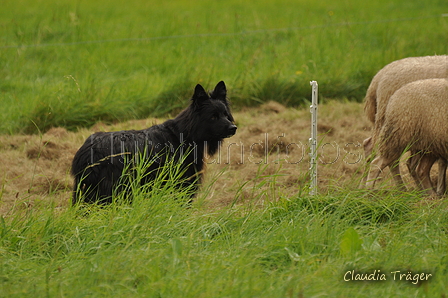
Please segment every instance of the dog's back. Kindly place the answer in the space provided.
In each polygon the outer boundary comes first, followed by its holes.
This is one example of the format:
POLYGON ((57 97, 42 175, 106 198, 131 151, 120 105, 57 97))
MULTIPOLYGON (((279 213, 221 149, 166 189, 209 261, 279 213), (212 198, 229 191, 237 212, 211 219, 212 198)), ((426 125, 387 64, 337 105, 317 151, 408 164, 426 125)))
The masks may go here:
MULTIPOLYGON (((163 150, 164 142, 161 142, 164 136, 169 135, 169 130, 158 125, 144 130, 116 131, 118 132, 101 132, 90 135, 78 151, 73 159, 71 172, 75 179, 75 186, 73 198, 73 203, 80 201, 82 195, 82 200, 88 203, 98 202, 103 203, 110 203, 112 198, 112 193, 120 177, 122 176, 125 166, 129 166, 128 161, 135 160, 135 156, 140 155, 145 155, 149 158, 149 153, 155 154, 163 150)), ((171 142, 175 141, 171 138, 171 142)))

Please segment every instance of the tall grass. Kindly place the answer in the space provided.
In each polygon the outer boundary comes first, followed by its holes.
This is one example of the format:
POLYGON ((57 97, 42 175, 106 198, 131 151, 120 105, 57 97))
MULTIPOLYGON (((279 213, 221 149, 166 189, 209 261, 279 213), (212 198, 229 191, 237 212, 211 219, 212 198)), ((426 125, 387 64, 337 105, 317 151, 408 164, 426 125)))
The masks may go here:
POLYGON ((444 297, 447 286, 447 203, 436 202, 416 207, 420 195, 391 193, 379 199, 368 192, 341 192, 331 195, 293 197, 274 200, 266 206, 235 206, 213 211, 203 207, 201 197, 188 209, 172 197, 189 198, 188 193, 176 192, 166 183, 163 188, 142 191, 135 188, 133 204, 117 200, 107 207, 75 206, 59 212, 53 207, 15 211, 13 215, 0 217, 0 297, 262 297, 313 297, 320 296, 343 297, 444 297), (376 270, 386 274, 387 281, 344 281, 345 273, 352 270, 361 273, 372 273, 376 270), (431 274, 429 281, 417 282, 393 279, 393 271, 431 274))
POLYGON ((254 105, 267 100, 276 100, 289 105, 302 105, 310 95, 309 80, 317 80, 320 85, 321 98, 346 98, 361 101, 372 75, 388 62, 408 56, 447 54, 446 36, 448 29, 447 19, 440 17, 446 7, 442 1, 371 1, 367 3, 356 1, 333 2, 329 1, 236 1, 218 2, 181 0, 162 2, 132 0, 125 5, 118 1, 75 2, 71 1, 15 1, 5 0, 0 15, 0 59, 1 133, 32 133, 45 130, 53 126, 63 126, 73 130, 79 127, 92 125, 95 121, 114 122, 132 118, 167 115, 178 111, 186 105, 196 83, 201 83, 208 87, 223 79, 228 85, 234 107, 254 105))

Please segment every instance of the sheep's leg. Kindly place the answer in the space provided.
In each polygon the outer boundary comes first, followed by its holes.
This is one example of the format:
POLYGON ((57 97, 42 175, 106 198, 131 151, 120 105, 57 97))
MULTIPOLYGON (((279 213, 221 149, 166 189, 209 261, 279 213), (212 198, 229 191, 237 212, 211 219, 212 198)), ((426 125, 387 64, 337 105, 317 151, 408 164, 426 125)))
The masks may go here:
POLYGON ((440 196, 444 195, 446 191, 446 176, 447 164, 447 160, 439 159, 438 165, 438 169, 439 173, 438 174, 437 193, 440 196))
POLYGON ((364 152, 366 161, 366 166, 362 175, 362 180, 361 180, 359 188, 362 188, 366 183, 366 179, 369 172, 369 164, 372 160, 372 154, 373 148, 372 137, 369 137, 363 141, 364 152))
POLYGON ((423 155, 417 168, 416 172, 423 188, 430 196, 435 196, 437 195, 430 178, 430 172, 431 168, 437 159, 438 158, 433 155, 429 154, 424 154, 426 155, 423 155))
POLYGON ((374 185, 380 174, 384 169, 386 167, 390 165, 395 160, 393 159, 387 159, 382 156, 377 156, 372 162, 370 166, 370 170, 368 175, 366 184, 367 188, 372 189, 373 189, 374 185))
POLYGON ((372 156, 373 146, 372 137, 369 137, 363 141, 363 144, 365 155, 367 162, 370 162, 372 160, 372 156))
POLYGON ((390 165, 390 170, 393 176, 394 181, 401 191, 406 191, 406 187, 404 186, 404 182, 402 179, 401 174, 399 169, 399 165, 398 163, 395 165, 390 165))
POLYGON ((417 167, 421 158, 420 154, 415 154, 411 152, 411 156, 408 159, 406 163, 407 166, 410 173, 410 174, 414 180, 415 184, 417 185, 418 189, 423 190, 423 187, 419 178, 417 174, 417 167))

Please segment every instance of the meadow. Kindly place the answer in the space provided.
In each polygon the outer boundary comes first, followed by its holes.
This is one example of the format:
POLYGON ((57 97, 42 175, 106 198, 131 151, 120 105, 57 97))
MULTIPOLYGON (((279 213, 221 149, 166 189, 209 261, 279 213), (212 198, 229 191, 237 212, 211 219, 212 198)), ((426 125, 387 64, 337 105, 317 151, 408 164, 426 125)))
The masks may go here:
POLYGON ((5 1, 0 12, 0 239, 0 297, 446 297, 448 293, 448 206, 445 198, 429 198, 415 189, 403 166, 408 192, 397 191, 388 174, 376 190, 359 189, 365 166, 361 143, 370 133, 371 125, 364 116, 362 101, 371 78, 384 64, 405 57, 448 53, 448 13, 445 1, 308 1, 136 1, 5 1), (197 82, 209 89, 221 80, 225 80, 238 128, 237 134, 225 142, 219 156, 209 161, 202 189, 189 209, 182 204, 187 194, 172 190, 169 184, 133 190, 133 204, 118 201, 106 207, 69 205, 73 180, 69 174, 71 158, 88 135, 95 131, 143 128, 173 116, 187 105, 197 82), (318 80, 320 93, 319 122, 319 190, 316 196, 309 196, 307 142, 310 135, 310 80, 318 80))
POLYGON ((447 53, 445 5, 443 0, 417 1, 377 1, 368 4, 351 1, 276 1, 248 2, 170 1, 163 3, 148 1, 131 1, 124 5, 118 1, 94 1, 90 3, 71 1, 6 1, 2 3, 4 8, 0 13, 0 93, 2 97, 0 133, 33 133, 44 132, 55 125, 75 130, 79 127, 89 127, 99 120, 109 123, 131 119, 175 113, 185 106, 185 99, 194 85, 199 82, 208 86, 224 79, 230 90, 234 107, 252 106, 270 100, 293 106, 304 105, 310 97, 309 80, 319 81, 322 98, 346 98, 361 102, 372 75, 385 64, 402 57, 441 54, 447 53))

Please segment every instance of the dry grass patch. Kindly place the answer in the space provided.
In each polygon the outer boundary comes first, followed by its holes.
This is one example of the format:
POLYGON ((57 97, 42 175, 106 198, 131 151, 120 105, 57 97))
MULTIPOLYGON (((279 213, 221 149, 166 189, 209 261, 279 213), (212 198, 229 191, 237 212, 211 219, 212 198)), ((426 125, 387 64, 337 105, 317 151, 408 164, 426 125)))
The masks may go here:
MULTIPOLYGON (((205 186, 201 191, 206 198, 204 202, 211 208, 217 208, 231 204, 262 204, 280 197, 290 197, 307 191, 309 162, 308 141, 310 134, 310 114, 308 109, 287 108, 276 102, 269 102, 257 108, 247 108, 234 114, 238 127, 237 135, 225 140, 218 154, 207 159, 207 169, 204 181, 205 186)), ((110 131, 128 129, 142 129, 166 120, 152 118, 144 120, 135 120, 113 125, 97 124, 90 129, 82 129, 76 133, 67 131, 62 128, 54 128, 42 135, 30 135, 0 136, 0 158, 2 162, 0 166, 1 199, 0 212, 4 214, 18 206, 34 206, 35 202, 44 203, 54 202, 56 206, 67 206, 71 198, 72 178, 69 173, 72 158, 87 136, 96 131, 110 131)), ((318 172, 319 192, 324 193, 340 188, 357 188, 364 168, 362 141, 370 135, 370 124, 363 114, 363 105, 358 103, 330 101, 319 106, 319 151, 318 172)), ((405 180, 411 183, 405 167, 402 167, 405 180)), ((390 188, 391 182, 385 184, 390 188)))

